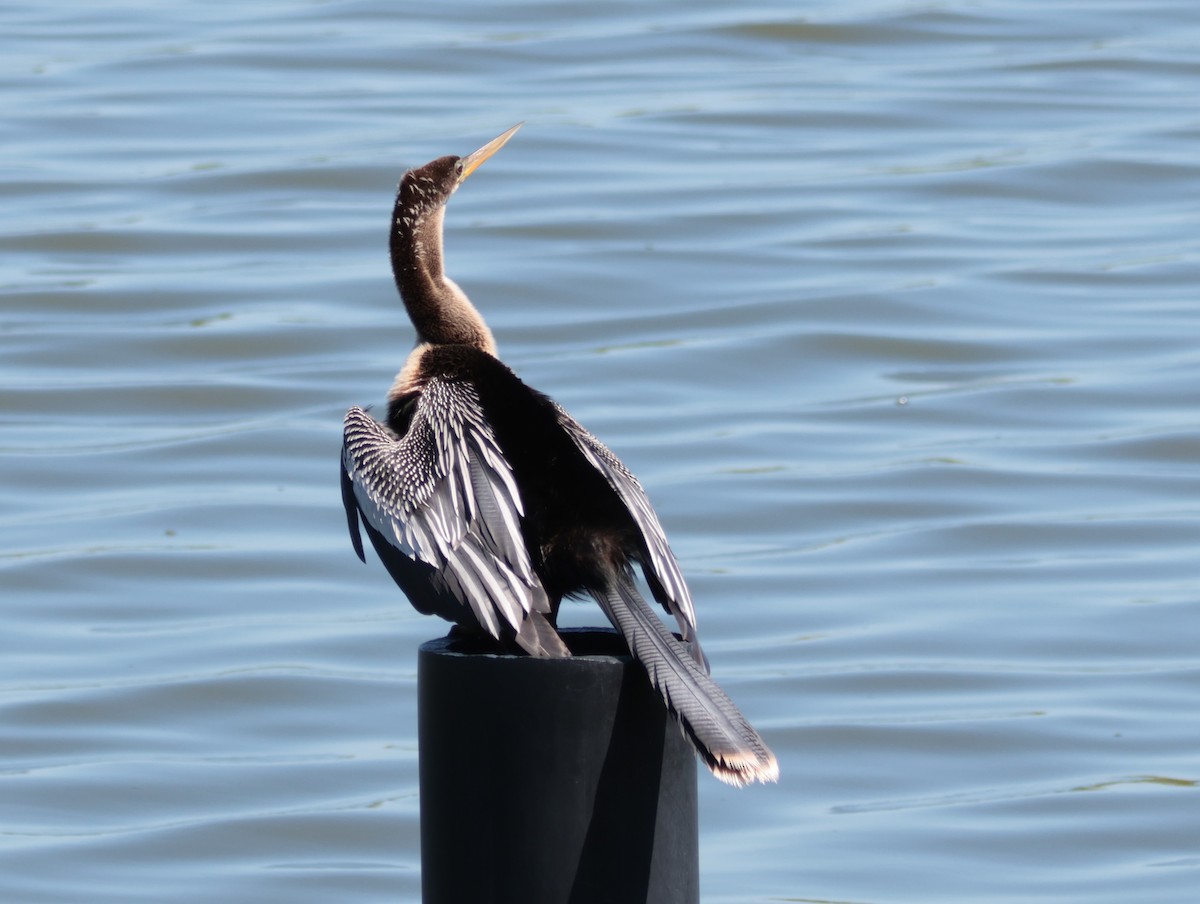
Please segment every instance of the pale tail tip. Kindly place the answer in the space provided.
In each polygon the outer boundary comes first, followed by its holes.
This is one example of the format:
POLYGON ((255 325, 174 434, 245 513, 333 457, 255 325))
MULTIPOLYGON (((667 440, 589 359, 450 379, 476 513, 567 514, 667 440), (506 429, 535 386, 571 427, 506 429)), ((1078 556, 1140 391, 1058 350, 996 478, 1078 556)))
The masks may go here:
POLYGON ((753 782, 770 783, 778 782, 779 776, 779 767, 774 755, 768 751, 765 756, 754 757, 750 756, 734 756, 726 757, 708 764, 710 769, 719 780, 736 787, 743 787, 753 782))

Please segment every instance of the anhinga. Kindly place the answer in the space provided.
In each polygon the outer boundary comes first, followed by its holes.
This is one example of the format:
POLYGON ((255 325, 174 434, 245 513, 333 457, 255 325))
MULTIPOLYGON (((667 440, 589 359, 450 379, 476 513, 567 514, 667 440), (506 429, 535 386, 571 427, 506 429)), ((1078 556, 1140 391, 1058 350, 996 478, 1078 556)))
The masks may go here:
POLYGON ((359 518, 389 573, 420 612, 437 615, 537 657, 565 657, 571 655, 554 625, 562 597, 587 593, 593 596, 639 661, 709 768, 721 779, 734 785, 778 779, 777 761, 756 731, 712 678, 697 639, 693 602, 661 525, 639 482, 612 452, 551 399, 526 385, 499 359, 490 329, 462 290, 444 274, 442 233, 445 203, 464 180, 513 136, 519 124, 464 158, 445 156, 404 173, 398 189, 389 237, 394 278, 417 334, 417 344, 390 389, 385 423, 379 423, 360 407, 351 408, 345 418, 342 458, 343 495, 354 549, 365 562, 358 526, 359 518), (682 640, 671 633, 639 593, 631 569, 639 564, 653 596, 676 619, 682 640))

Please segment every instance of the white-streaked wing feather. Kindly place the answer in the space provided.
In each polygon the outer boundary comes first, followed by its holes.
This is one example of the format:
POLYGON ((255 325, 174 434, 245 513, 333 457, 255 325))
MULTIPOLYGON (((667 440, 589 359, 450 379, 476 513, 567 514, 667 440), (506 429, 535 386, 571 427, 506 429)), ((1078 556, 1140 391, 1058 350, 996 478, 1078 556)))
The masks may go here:
POLYGON ((351 408, 345 419, 343 465, 353 488, 354 499, 364 519, 400 551, 435 568, 451 593, 474 612, 477 622, 498 639, 503 621, 519 632, 531 612, 548 613, 552 606, 533 569, 521 532, 522 503, 517 485, 472 387, 467 383, 433 380, 422 389, 406 435, 398 437, 360 408, 351 408))
MULTIPOLYGON (((555 404, 560 424, 591 464, 605 477, 629 510, 643 537, 649 556, 646 566, 660 583, 666 596, 667 608, 676 619, 683 639, 699 651, 696 633, 696 616, 689 590, 657 516, 639 481, 609 449, 559 405, 555 404)), ((703 661, 703 654, 698 652, 697 659, 703 661)))

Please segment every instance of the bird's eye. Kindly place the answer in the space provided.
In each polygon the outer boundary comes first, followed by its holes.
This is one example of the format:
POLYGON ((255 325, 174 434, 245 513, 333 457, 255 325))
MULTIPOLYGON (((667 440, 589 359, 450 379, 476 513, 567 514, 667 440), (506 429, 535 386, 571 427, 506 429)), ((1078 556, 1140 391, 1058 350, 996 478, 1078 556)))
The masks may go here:
POLYGON ((456 162, 454 169, 456 175, 461 176, 464 168, 461 160, 456 162))

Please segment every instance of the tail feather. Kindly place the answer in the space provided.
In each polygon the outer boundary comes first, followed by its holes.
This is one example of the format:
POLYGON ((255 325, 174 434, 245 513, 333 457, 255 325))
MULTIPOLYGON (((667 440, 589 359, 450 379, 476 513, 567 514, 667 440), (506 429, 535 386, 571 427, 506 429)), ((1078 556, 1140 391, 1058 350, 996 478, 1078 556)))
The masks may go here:
POLYGON ((606 591, 593 591, 594 597, 625 639, 634 657, 646 668, 653 686, 657 689, 706 764, 716 777, 730 784, 740 786, 755 781, 777 781, 779 772, 777 761, 761 737, 733 702, 696 661, 681 641, 672 634, 642 597, 629 578, 622 576, 606 591))

